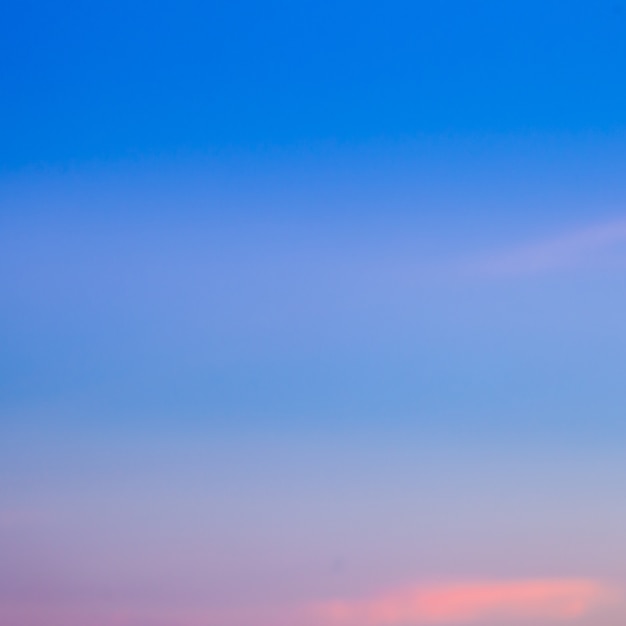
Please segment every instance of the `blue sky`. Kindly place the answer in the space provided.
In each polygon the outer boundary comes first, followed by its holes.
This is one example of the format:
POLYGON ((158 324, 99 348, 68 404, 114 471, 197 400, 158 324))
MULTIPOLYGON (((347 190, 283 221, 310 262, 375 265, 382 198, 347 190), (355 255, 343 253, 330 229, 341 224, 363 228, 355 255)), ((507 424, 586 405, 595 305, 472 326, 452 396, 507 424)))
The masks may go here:
POLYGON ((623 484, 626 227, 626 6, 619 2, 308 3, 304 2, 6 3, 0 9, 0 440, 0 619, 7 626, 386 626, 553 624, 612 626, 623 623, 626 587, 623 484))
POLYGON ((594 2, 387 2, 118 2, 4 3, 0 21, 2 48, 2 102, 2 168, 10 170, 31 164, 59 164, 87 160, 257 148, 261 146, 311 146, 318 142, 349 143, 381 138, 411 139, 422 134, 542 133, 613 132, 623 129, 626 91, 622 78, 626 28, 623 5, 617 0, 594 2))

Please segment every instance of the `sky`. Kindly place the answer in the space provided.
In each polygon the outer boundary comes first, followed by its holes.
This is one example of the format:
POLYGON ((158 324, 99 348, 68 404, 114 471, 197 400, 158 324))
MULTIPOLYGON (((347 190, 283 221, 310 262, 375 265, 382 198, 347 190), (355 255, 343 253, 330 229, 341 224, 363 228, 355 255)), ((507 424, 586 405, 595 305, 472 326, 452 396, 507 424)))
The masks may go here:
POLYGON ((626 453, 626 324, 626 3, 615 1, 292 2, 8 1, 0 7, 0 621, 8 626, 615 626, 626 620, 626 453))

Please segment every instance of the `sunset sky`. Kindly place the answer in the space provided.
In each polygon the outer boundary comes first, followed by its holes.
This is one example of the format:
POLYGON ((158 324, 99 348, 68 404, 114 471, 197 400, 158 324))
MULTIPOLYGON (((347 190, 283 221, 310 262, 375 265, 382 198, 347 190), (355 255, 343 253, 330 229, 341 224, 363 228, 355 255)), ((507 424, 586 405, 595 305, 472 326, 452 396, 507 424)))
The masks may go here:
POLYGON ((267 2, 9 1, 0 6, 0 625, 15 626, 622 626, 626 620, 626 6, 620 1, 267 2))

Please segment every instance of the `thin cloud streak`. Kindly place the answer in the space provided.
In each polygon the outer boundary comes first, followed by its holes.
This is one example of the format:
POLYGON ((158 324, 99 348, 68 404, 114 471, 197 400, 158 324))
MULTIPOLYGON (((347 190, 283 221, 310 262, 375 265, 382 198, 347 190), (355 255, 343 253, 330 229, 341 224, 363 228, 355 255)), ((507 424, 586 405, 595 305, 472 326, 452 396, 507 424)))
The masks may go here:
POLYGON ((595 580, 530 580, 524 581, 461 583, 446 585, 420 586, 391 592, 364 600, 331 602, 317 608, 318 613, 325 623, 343 626, 422 626, 442 624, 460 625, 502 620, 536 620, 554 622, 575 620, 585 616, 611 599, 613 595, 610 589, 595 580))
POLYGON ((575 267, 586 261, 590 260, 599 253, 608 251, 626 242, 626 219, 592 226, 585 229, 574 231, 554 238, 491 255, 465 265, 464 269, 471 274, 494 276, 507 276, 532 274, 575 267))

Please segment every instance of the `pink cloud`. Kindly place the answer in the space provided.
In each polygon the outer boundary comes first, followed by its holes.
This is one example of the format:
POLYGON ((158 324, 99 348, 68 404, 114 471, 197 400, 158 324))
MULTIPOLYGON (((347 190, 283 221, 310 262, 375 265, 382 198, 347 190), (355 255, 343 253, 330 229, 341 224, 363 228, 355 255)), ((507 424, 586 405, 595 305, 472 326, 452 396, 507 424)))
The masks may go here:
MULTIPOLYGON (((317 605, 280 605, 225 607, 163 603, 131 604, 73 600, 64 602, 31 601, 23 603, 0 599, 0 625, 5 626, 142 626, 438 626, 488 625, 501 626, 520 619, 525 624, 565 623, 588 616, 598 617, 594 610, 614 603, 617 598, 612 590, 599 582, 567 579, 500 582, 482 582, 419 586, 390 592, 364 599, 336 601, 317 605)), ((624 623, 622 603, 615 605, 621 616, 619 621, 610 620, 611 624, 624 623)), ((610 623, 594 620, 594 626, 610 623)))
POLYGON ((529 620, 564 621, 580 618, 608 600, 612 595, 609 589, 600 583, 588 580, 537 580, 502 582, 487 582, 424 586, 395 591, 364 600, 331 602, 317 608, 318 614, 326 623, 349 626, 415 626, 443 624, 472 624, 479 621, 524 619, 529 620))

